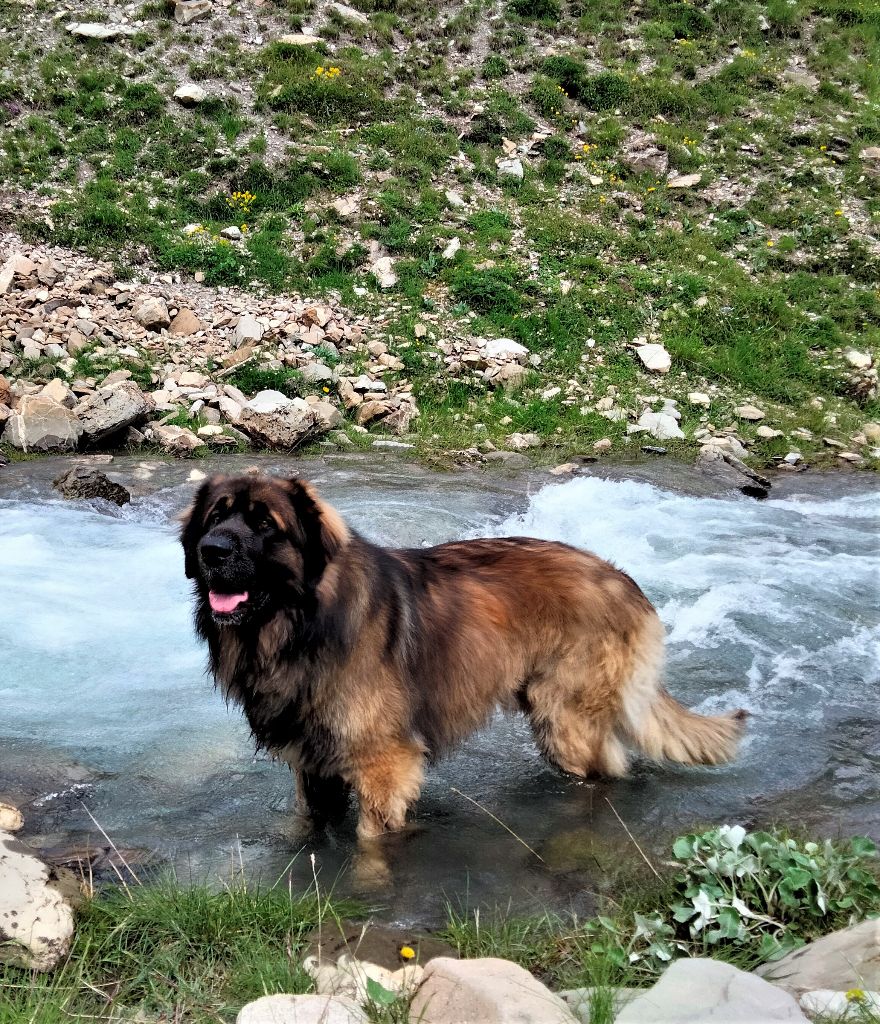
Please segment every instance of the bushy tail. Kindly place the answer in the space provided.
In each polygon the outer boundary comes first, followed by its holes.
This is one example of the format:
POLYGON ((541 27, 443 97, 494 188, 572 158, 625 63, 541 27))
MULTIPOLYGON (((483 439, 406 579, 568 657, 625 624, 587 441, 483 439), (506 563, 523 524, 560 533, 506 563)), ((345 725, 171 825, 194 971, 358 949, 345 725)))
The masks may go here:
POLYGON ((719 716, 702 716, 687 709, 661 687, 657 692, 654 701, 644 708, 636 721, 629 717, 624 727, 631 740, 642 752, 655 759, 672 761, 687 765, 716 764, 732 760, 736 754, 747 716, 746 711, 738 710, 719 716))

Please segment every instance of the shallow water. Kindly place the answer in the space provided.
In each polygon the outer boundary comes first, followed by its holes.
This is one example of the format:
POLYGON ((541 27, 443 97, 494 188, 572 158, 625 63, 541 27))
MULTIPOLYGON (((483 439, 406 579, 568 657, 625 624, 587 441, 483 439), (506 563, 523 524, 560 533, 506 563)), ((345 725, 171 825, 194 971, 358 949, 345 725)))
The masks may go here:
MULTIPOLYGON (((542 763, 520 718, 501 718, 431 772, 412 827, 384 844, 390 878, 378 895, 391 917, 408 922, 439 917, 445 900, 578 908, 628 843, 612 807, 646 845, 659 849, 670 833, 698 822, 799 823, 825 834, 861 832, 880 838, 880 698, 878 490, 873 480, 823 481, 786 481, 783 497, 759 503, 738 495, 682 494, 644 482, 588 476, 541 486, 470 475, 436 475, 396 463, 373 467, 343 462, 309 465, 307 474, 362 532, 380 542, 414 545, 479 534, 529 534, 586 546, 630 572, 657 606, 669 633, 668 685, 679 698, 705 712, 744 706, 752 715, 742 755, 735 765, 706 771, 638 765, 629 781, 589 784, 562 777, 542 763), (502 828, 487 812, 500 818, 538 857, 502 828)), ((0 474, 0 654, 0 790, 24 802, 29 831, 46 846, 95 834, 86 806, 117 844, 154 850, 184 874, 217 876, 238 864, 273 881, 292 859, 296 880, 309 879, 313 852, 323 883, 344 890, 360 886, 351 870, 354 824, 316 843, 296 834, 291 813, 288 770, 256 756, 238 711, 226 708, 203 673, 204 655, 191 633, 189 598, 173 517, 192 492, 187 467, 116 462, 139 496, 124 510, 52 500, 46 468, 9 467, 0 474)))

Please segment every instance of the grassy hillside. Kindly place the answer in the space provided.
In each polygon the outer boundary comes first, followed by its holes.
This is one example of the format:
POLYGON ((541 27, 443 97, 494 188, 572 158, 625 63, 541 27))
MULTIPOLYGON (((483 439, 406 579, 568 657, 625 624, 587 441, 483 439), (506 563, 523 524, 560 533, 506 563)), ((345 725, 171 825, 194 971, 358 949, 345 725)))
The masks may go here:
POLYGON ((732 425, 737 404, 756 402, 782 437, 756 438, 756 424, 737 423, 738 434, 763 462, 790 450, 826 452, 823 436, 857 452, 863 423, 878 418, 876 367, 857 366, 850 349, 877 359, 880 325, 880 6, 879 0, 716 0, 709 2, 581 0, 439 3, 434 0, 358 0, 347 10, 320 0, 235 0, 184 26, 164 0, 90 8, 77 0, 63 8, 37 0, 5 4, 0 13, 0 217, 25 237, 112 257, 123 274, 145 267, 204 276, 205 283, 330 296, 375 318, 377 333, 401 359, 423 412, 416 424, 424 444, 463 447, 516 430, 536 432, 566 451, 580 451, 600 437, 624 444, 627 421, 602 417, 602 398, 637 414, 655 394, 680 401, 685 433, 732 425), (476 372, 454 360, 454 342, 474 336, 515 338, 533 353, 520 393, 493 393, 476 372), (668 376, 646 375, 631 345, 637 337, 663 343, 673 358, 668 376), (93 21, 119 25, 127 33, 110 40, 77 39, 66 26, 93 21), (383 290, 368 268, 387 253, 398 283, 383 290), (207 98, 187 109, 172 97, 182 82, 201 85, 207 98), (284 35, 306 30, 320 38, 310 46, 280 42, 284 35), (709 393, 709 409, 686 401, 693 390, 709 393), (230 224, 240 227, 240 242, 219 237, 230 224))

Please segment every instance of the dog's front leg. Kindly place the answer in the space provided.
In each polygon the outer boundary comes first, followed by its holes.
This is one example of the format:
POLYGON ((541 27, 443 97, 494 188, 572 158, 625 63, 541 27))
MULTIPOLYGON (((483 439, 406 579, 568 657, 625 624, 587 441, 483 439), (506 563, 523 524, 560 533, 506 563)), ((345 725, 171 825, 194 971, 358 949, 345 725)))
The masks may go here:
POLYGON ((296 799, 297 811, 301 818, 316 828, 321 829, 328 825, 338 824, 344 817, 348 809, 351 786, 339 776, 325 777, 312 772, 307 772, 297 765, 291 765, 296 781, 296 799))
POLYGON ((362 840, 377 837, 385 832, 399 830, 404 827, 407 809, 418 799, 422 783, 424 755, 420 745, 406 740, 399 740, 383 744, 379 742, 353 757, 352 783, 359 800, 360 811, 357 833, 362 840))

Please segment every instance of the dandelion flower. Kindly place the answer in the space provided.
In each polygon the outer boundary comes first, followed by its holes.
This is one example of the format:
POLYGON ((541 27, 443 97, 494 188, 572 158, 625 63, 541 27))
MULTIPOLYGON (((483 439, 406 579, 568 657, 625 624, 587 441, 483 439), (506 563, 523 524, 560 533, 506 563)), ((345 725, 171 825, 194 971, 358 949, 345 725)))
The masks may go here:
POLYGON ((409 946, 405 945, 400 948, 400 954, 403 959, 410 960, 415 958, 416 954, 414 949, 409 946))

